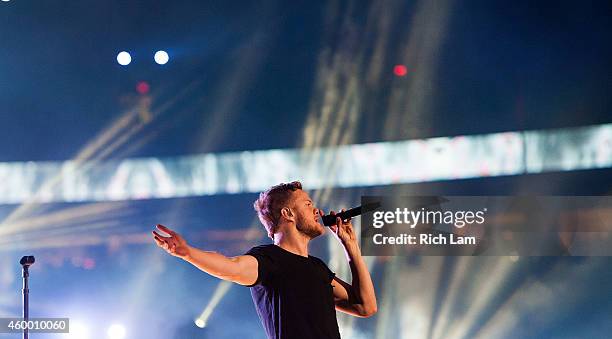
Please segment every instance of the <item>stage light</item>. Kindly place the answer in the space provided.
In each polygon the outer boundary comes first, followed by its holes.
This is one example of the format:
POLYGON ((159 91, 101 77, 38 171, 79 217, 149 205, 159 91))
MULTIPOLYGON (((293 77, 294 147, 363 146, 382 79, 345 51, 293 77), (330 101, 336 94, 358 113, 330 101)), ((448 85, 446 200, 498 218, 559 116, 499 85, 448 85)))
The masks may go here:
POLYGON ((88 339, 89 337, 89 331, 87 327, 86 328, 83 324, 76 322, 70 322, 69 327, 69 333, 67 337, 71 339, 88 339))
POLYGON ((406 66, 402 65, 396 65, 393 70, 394 74, 399 77, 405 76, 406 75, 408 71, 406 66))
POLYGON ((154 59, 156 63, 162 65, 166 64, 169 61, 169 57, 168 53, 162 50, 158 51, 157 51, 154 56, 154 59))
POLYGON ((204 328, 206 325, 205 321, 203 319, 199 318, 195 320, 195 325, 200 328, 204 328))
POLYGON ((142 81, 138 83, 136 87, 137 92, 142 95, 146 94, 149 92, 150 88, 149 84, 145 81, 142 81))
POLYGON ((227 292, 231 288, 232 284, 227 281, 221 281, 217 286, 208 304, 203 311, 196 320, 196 326, 203 328, 205 327, 209 318, 216 307, 220 301, 227 292))
POLYGON ((119 324, 114 324, 109 327, 109 328, 107 332, 108 336, 109 339, 122 339, 125 337, 126 331, 124 326, 119 324))
POLYGON ((125 51, 121 51, 117 56, 117 61, 120 65, 125 66, 131 63, 131 57, 129 53, 125 51))

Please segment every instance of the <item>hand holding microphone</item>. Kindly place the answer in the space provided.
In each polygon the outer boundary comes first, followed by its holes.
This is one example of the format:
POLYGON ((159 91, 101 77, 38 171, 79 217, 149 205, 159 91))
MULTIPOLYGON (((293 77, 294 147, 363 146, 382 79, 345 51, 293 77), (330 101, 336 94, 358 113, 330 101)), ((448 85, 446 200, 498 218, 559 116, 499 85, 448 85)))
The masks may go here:
POLYGON ((353 217, 378 209, 382 205, 378 202, 366 204, 347 210, 342 210, 339 214, 332 211, 327 215, 323 215, 322 218, 323 225, 328 226, 337 238, 344 244, 345 249, 347 245, 355 245, 349 247, 357 247, 358 249, 356 235, 354 231, 353 226, 350 220, 353 217))
POLYGON ((364 205, 349 209, 350 210, 343 211, 337 214, 331 214, 322 216, 323 225, 327 226, 331 226, 336 224, 336 218, 340 218, 343 220, 347 220, 351 218, 380 208, 381 204, 380 202, 373 202, 375 203, 364 204, 364 205))

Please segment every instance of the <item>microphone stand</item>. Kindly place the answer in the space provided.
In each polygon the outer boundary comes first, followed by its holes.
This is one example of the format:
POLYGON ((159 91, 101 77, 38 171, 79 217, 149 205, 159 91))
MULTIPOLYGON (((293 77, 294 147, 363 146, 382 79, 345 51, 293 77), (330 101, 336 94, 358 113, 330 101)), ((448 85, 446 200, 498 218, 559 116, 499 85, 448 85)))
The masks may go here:
POLYGON ((28 284, 29 272, 29 268, 35 261, 34 256, 25 256, 20 260, 23 270, 23 316, 25 323, 23 334, 23 339, 28 339, 29 337, 28 327, 29 311, 29 289, 28 284))

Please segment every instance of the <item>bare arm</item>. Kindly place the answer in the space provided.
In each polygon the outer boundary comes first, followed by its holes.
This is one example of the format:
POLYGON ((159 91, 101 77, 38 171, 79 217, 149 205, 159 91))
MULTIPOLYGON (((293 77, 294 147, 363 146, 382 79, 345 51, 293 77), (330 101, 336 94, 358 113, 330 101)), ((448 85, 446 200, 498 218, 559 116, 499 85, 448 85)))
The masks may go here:
POLYGON ((359 317, 367 317, 371 316, 377 312, 377 305, 374 287, 370 274, 363 259, 350 221, 344 222, 337 217, 337 224, 331 227, 332 232, 338 237, 344 248, 350 267, 352 275, 352 282, 349 284, 336 277, 332 280, 336 307, 337 310, 359 317))
POLYGON ((157 225, 158 229, 170 236, 163 236, 155 231, 152 232, 154 239, 158 246, 162 248, 172 255, 180 258, 190 263, 206 273, 221 279, 237 283, 243 285, 249 285, 256 282, 258 275, 258 262, 253 256, 247 255, 232 257, 227 257, 221 254, 215 252, 202 250, 188 245, 181 235, 162 225, 157 225))

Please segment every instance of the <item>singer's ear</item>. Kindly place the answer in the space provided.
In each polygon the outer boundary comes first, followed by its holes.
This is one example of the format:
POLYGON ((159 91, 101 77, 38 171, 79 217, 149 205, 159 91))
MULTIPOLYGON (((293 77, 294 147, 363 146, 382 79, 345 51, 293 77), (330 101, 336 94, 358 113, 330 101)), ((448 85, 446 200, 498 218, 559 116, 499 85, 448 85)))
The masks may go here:
POLYGON ((291 208, 287 207, 285 207, 281 209, 281 217, 283 217, 289 220, 293 220, 294 218, 294 214, 291 208))

